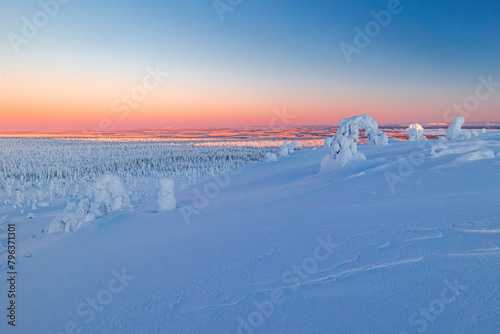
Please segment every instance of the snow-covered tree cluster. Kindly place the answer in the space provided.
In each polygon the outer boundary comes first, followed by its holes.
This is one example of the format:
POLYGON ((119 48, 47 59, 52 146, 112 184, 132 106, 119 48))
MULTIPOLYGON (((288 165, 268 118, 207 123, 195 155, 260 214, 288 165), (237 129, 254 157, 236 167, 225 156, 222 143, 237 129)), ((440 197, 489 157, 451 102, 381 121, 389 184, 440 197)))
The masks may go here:
POLYGON ((459 116, 454 119, 452 123, 448 128, 446 134, 446 139, 451 140, 469 139, 473 137, 477 137, 478 135, 477 131, 471 130, 462 129, 462 125, 463 126, 465 122, 465 118, 463 116, 459 116))
POLYGON ((181 189, 196 182, 201 177, 221 174, 238 168, 251 162, 264 161, 271 147, 274 153, 278 153, 280 149, 269 144, 275 144, 267 141, 263 147, 211 145, 177 144, 158 142, 110 142, 21 138, 2 138, 0 142, 0 205, 18 208, 38 208, 60 198, 78 200, 91 195, 93 186, 99 176, 108 173, 115 174, 121 177, 131 191, 130 200, 135 203, 145 197, 156 198, 157 180, 164 178, 174 179, 181 189))
POLYGON ((276 161, 278 160, 277 155, 276 153, 268 152, 267 154, 266 152, 265 158, 266 156, 266 161, 276 161))
POLYGON ((81 199, 78 205, 72 202, 68 204, 63 214, 52 221, 49 227, 49 233, 55 233, 64 231, 66 233, 72 232, 80 228, 83 223, 91 221, 109 214, 112 212, 123 210, 133 210, 123 181, 119 176, 111 174, 105 174, 97 179, 92 188, 92 201, 86 197, 81 199))
POLYGON ((123 181, 118 175, 110 174, 105 174, 97 179, 94 185, 93 190, 95 199, 91 206, 90 211, 99 216, 103 216, 112 212, 124 209, 130 209, 131 207, 130 201, 123 181))
POLYGON ((334 136, 325 140, 325 146, 330 147, 330 154, 323 159, 322 168, 326 167, 326 165, 332 164, 340 166, 344 166, 349 161, 355 159, 365 160, 366 158, 362 153, 358 152, 357 147, 359 140, 359 129, 365 129, 365 135, 369 141, 379 146, 388 144, 388 136, 378 128, 378 123, 371 117, 365 114, 361 115, 341 120, 339 128, 334 136))
POLYGON ((427 140, 427 137, 423 135, 424 131, 424 129, 420 124, 416 123, 415 124, 411 124, 406 130, 407 135, 408 133, 409 141, 416 141, 427 140))
POLYGON ((293 141, 290 143, 289 143, 286 141, 285 141, 280 148, 280 156, 286 156, 292 153, 299 148, 299 144, 297 141, 293 141))

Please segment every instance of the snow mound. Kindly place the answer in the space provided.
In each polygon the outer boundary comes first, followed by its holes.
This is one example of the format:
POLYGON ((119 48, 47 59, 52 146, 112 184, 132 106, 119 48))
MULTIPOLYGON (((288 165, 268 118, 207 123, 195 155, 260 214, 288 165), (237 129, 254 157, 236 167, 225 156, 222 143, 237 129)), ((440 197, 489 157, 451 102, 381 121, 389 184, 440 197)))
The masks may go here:
POLYGON ((461 129, 465 122, 465 118, 463 116, 459 116, 454 119, 452 123, 447 130, 446 134, 446 138, 449 140, 453 140, 462 139, 460 140, 469 139, 473 137, 473 136, 477 136, 477 132, 473 132, 469 130, 467 130, 461 129))
POLYGON ((427 140, 427 137, 423 135, 424 131, 424 129, 420 124, 416 123, 415 124, 411 124, 406 130, 406 134, 407 133, 409 137, 409 141, 414 141, 427 140))
POLYGON ((174 191, 175 183, 173 180, 166 178, 160 180, 160 190, 158 196, 158 212, 162 212, 176 209, 176 200, 174 191))
POLYGON ((361 153, 357 151, 357 145, 359 141, 359 129, 365 128, 365 134, 369 141, 379 146, 388 144, 388 136, 383 132, 378 129, 378 124, 371 116, 365 114, 345 119, 340 120, 340 127, 330 141, 325 140, 325 146, 331 142, 329 155, 325 156, 321 164, 322 170, 330 165, 335 166, 344 166, 351 160, 366 160, 366 157, 361 153))
POLYGON ((481 150, 469 153, 457 159, 458 162, 471 161, 473 161, 485 159, 490 159, 495 157, 495 153, 491 150, 485 149, 481 150))
POLYGON ((451 146, 445 142, 441 142, 441 141, 431 147, 430 155, 436 158, 452 154, 463 154, 478 150, 482 147, 478 145, 455 145, 451 146))

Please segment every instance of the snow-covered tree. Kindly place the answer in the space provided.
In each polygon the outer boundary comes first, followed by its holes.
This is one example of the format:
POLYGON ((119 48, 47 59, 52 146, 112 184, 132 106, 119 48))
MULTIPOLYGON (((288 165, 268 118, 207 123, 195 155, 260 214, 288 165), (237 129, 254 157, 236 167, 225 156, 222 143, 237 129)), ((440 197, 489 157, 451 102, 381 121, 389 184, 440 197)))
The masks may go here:
POLYGON ((96 215, 96 217, 102 216, 110 213, 111 212, 118 211, 124 209, 131 209, 132 207, 122 179, 118 175, 110 174, 106 174, 99 177, 93 185, 94 201, 89 210, 96 215))
POLYGON ((265 157, 266 161, 277 161, 277 157, 276 153, 273 153, 269 152, 265 154, 265 157))
POLYGON ((333 137, 329 137, 325 138, 324 148, 325 147, 331 147, 333 143, 333 137))
POLYGON ((285 141, 280 148, 280 156, 286 156, 289 154, 293 153, 300 145, 298 141, 293 141, 290 143, 289 143, 286 141, 285 141))
POLYGON ((452 123, 448 128, 446 133, 446 137, 448 140, 463 139, 470 139, 473 135, 473 134, 470 130, 466 130, 462 129, 462 127, 465 122, 465 118, 463 116, 459 116, 454 119, 452 123))
POLYGON ((406 130, 406 134, 407 133, 409 137, 409 141, 414 141, 427 140, 427 137, 423 135, 424 131, 424 129, 420 124, 416 123, 415 124, 411 124, 406 130))
POLYGON ((334 137, 332 137, 330 149, 330 154, 323 158, 322 169, 333 162, 336 165, 344 166, 349 160, 357 159, 364 160, 367 159, 363 154, 357 151, 357 145, 359 141, 359 130, 365 128, 365 134, 369 141, 379 146, 388 144, 388 138, 386 134, 378 129, 378 124, 371 116, 364 114, 362 115, 340 120, 340 125, 334 137))
POLYGON ((95 219, 95 216, 89 213, 89 201, 86 197, 80 201, 77 207, 75 203, 68 203, 62 215, 54 219, 50 224, 48 232, 51 233, 63 232, 68 233, 78 230, 85 222, 91 221, 95 219))
POLYGON ((289 153, 289 143, 286 141, 285 141, 280 148, 280 156, 287 156, 289 153))
POLYGON ((174 191, 175 183, 174 181, 168 178, 160 179, 160 190, 158 194, 158 212, 162 212, 170 210, 174 210, 176 207, 176 200, 174 191))
POLYGON ((106 174, 99 177, 94 184, 92 188, 92 192, 94 196, 94 201, 90 205, 88 199, 84 198, 79 202, 78 206, 73 202, 69 202, 62 215, 53 220, 49 227, 49 233, 63 232, 67 233, 75 231, 81 227, 83 223, 91 221, 115 211, 124 210, 131 210, 132 207, 123 182, 119 176, 112 174, 106 174))

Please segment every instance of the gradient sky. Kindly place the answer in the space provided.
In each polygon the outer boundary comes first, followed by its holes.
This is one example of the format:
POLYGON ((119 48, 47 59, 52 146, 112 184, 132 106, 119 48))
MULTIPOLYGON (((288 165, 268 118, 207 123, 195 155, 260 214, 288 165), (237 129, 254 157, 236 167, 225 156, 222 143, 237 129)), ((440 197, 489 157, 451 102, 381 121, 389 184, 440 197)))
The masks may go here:
MULTIPOLYGON (((387 9, 388 1, 302 0, 246 0, 226 13, 222 22, 211 0, 180 0, 120 1, 73 0, 59 7, 59 12, 25 44, 19 45, 19 53, 15 52, 9 40, 10 32, 22 36, 23 16, 33 23, 33 16, 42 9, 37 1, 3 1, 0 6, 0 129, 96 129, 104 123, 117 128, 149 128, 183 126, 227 126, 279 124, 274 110, 287 110, 290 125, 321 124, 336 124, 340 119, 363 113, 369 113, 380 123, 417 122, 444 122, 446 110, 474 95, 479 76, 500 81, 500 2, 491 0, 435 1, 400 1, 402 9, 359 54, 354 54, 349 65, 339 46, 342 42, 353 44, 356 26, 363 29, 373 18, 369 12, 387 9), (158 66, 170 73, 168 78, 128 112, 114 112, 113 103, 142 83, 149 67, 158 66)), ((466 122, 500 121, 500 86, 467 117, 466 122)))

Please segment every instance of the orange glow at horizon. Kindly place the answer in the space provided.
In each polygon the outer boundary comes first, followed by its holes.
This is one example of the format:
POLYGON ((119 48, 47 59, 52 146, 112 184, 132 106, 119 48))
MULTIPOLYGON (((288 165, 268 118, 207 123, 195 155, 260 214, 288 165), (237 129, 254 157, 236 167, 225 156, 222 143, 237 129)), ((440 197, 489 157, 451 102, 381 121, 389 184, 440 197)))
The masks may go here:
MULTIPOLYGON (((199 83, 183 82, 178 78, 175 83, 167 82, 155 90, 149 91, 144 101, 137 101, 135 108, 126 107, 127 111, 116 112, 112 106, 116 101, 120 102, 123 93, 128 95, 142 78, 108 78, 104 75, 73 75, 52 73, 47 69, 33 73, 25 73, 15 79, 8 77, 0 82, 0 114, 1 118, 0 129, 31 129, 35 130, 50 129, 99 129, 103 120, 117 129, 180 127, 257 126, 267 126, 273 123, 280 126, 297 125, 337 124, 343 118, 365 113, 369 114, 380 123, 441 122, 444 111, 451 106, 453 101, 443 101, 436 99, 422 99, 417 96, 394 96, 390 98, 385 94, 378 93, 341 91, 327 95, 310 91, 305 92, 269 92, 264 88, 250 85, 230 87, 226 84, 214 82, 212 86, 199 83), (279 118, 285 111, 289 118, 279 118)), ((490 114, 494 115, 495 101, 484 102, 484 108, 491 109, 490 114)), ((480 121, 481 113, 471 115, 468 121, 480 121)))

